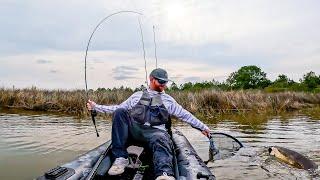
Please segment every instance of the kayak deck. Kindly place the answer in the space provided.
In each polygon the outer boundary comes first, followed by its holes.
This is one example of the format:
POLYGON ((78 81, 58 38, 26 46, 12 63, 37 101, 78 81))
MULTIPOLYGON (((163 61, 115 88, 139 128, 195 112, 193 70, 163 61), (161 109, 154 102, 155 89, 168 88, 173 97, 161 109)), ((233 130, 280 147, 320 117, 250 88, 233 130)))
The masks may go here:
MULTIPOLYGON (((146 180, 155 179, 154 175, 153 158, 152 153, 145 147, 141 154, 137 155, 132 154, 128 156, 131 157, 132 162, 137 162, 137 159, 141 161, 140 165, 136 165, 131 167, 127 167, 124 173, 118 176, 109 176, 107 172, 113 163, 113 159, 111 153, 111 140, 81 156, 80 156, 74 160, 58 167, 63 169, 64 168, 68 170, 67 172, 55 173, 56 177, 53 178, 46 175, 50 170, 37 179, 45 180, 50 179, 55 179, 59 180, 68 179, 82 179, 90 180, 94 179, 129 180, 146 180)), ((179 130, 174 130, 172 133, 172 139, 174 146, 174 159, 173 166, 176 179, 191 180, 195 179, 210 180, 214 180, 215 176, 211 173, 209 169, 196 152, 185 136, 179 130)), ((141 144, 135 144, 133 145, 143 147, 141 144)))
MULTIPOLYGON (((107 155, 104 160, 105 161, 109 161, 106 163, 102 162, 98 169, 97 173, 95 174, 93 179, 97 179, 124 180, 130 180, 134 179, 135 176, 139 176, 141 180, 146 180, 155 179, 153 172, 153 165, 152 156, 150 152, 148 150, 144 149, 144 150, 140 156, 139 159, 142 163, 139 167, 131 168, 133 167, 126 167, 125 172, 120 175, 116 176, 109 176, 107 172, 109 166, 111 166, 111 161, 107 160, 111 157, 110 151, 107 155)), ((130 158, 134 159, 137 158, 129 154, 130 158)))

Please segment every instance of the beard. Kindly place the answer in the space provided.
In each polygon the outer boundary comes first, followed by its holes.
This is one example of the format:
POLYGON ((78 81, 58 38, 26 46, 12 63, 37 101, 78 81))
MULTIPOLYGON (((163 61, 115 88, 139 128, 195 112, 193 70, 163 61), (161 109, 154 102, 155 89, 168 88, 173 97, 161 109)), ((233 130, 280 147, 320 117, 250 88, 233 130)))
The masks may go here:
POLYGON ((165 90, 165 86, 156 86, 155 89, 155 91, 160 92, 164 91, 165 90))

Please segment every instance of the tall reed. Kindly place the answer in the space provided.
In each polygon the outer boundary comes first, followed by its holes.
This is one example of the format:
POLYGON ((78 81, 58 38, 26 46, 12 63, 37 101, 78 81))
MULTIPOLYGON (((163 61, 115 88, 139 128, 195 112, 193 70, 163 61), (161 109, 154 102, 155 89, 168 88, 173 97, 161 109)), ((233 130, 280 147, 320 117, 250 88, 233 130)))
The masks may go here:
MULTIPOLYGON (((208 116, 215 113, 238 112, 248 111, 263 112, 274 112, 276 113, 301 109, 314 106, 320 105, 320 93, 316 94, 301 92, 290 92, 268 93, 261 91, 254 90, 242 91, 230 91, 208 90, 196 91, 198 92, 176 91, 170 92, 170 95, 176 99, 176 101, 186 109, 193 113, 208 116)), ((54 111, 68 113, 81 116, 88 114, 85 105, 87 98, 84 90, 43 90, 32 87, 33 88, 19 89, 10 89, 0 88, 0 107, 19 108, 30 110, 49 111, 54 111)), ((100 104, 119 104, 127 99, 133 92, 127 89, 119 90, 116 89, 111 91, 89 91, 89 98, 100 104)))
POLYGON ((315 94, 300 92, 288 92, 272 93, 268 93, 261 91, 254 90, 242 91, 228 91, 206 90, 195 92, 175 92, 171 93, 182 106, 194 113, 211 114, 215 112, 223 113, 228 112, 241 112, 246 111, 265 112, 269 112, 271 111, 277 113, 285 111, 291 111, 313 106, 320 105, 320 94, 315 94))

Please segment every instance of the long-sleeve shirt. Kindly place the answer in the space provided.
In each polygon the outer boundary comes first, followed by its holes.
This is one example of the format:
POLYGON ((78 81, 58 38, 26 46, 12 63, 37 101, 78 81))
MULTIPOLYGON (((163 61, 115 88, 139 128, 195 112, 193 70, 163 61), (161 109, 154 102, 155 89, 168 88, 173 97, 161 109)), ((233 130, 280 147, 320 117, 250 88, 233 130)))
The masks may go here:
MULTIPOLYGON (((169 95, 163 92, 161 92, 160 91, 160 96, 164 105, 168 111, 170 115, 172 115, 185 122, 189 124, 193 127, 197 128, 201 130, 208 130, 209 128, 203 123, 180 105, 169 95)), ((96 104, 94 107, 95 110, 99 112, 109 113, 113 113, 116 109, 121 108, 128 109, 126 110, 131 110, 139 101, 143 93, 142 91, 138 91, 133 94, 125 101, 118 105, 100 105, 96 104)), ((159 94, 159 92, 152 90, 148 88, 147 90, 151 98, 156 95, 159 94)), ((159 125, 161 126, 152 126, 159 129, 165 129, 164 125, 159 125)))

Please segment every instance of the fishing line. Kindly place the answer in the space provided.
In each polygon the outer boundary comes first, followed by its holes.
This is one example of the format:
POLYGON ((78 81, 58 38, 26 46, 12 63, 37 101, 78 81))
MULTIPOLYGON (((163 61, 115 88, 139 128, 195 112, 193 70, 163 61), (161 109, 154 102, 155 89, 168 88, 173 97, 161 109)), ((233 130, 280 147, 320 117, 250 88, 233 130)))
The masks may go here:
POLYGON ((143 54, 145 65, 145 76, 146 80, 145 82, 148 88, 147 72, 147 69, 146 56, 144 42, 143 34, 142 29, 140 17, 138 19, 140 31, 142 46, 143 50, 143 54))
POLYGON ((154 49, 156 64, 156 68, 158 68, 158 67, 157 60, 158 62, 157 57, 156 47, 157 49, 156 45, 155 34, 155 26, 153 26, 153 30, 154 40, 154 49))
MULTIPOLYGON (((145 65, 144 63, 145 75, 146 80, 145 82, 147 87, 149 86, 148 83, 147 74, 148 76, 147 69, 146 55, 145 51, 144 40, 142 31, 141 20, 139 16, 138 19, 140 30, 140 35, 142 44, 144 59, 145 65)), ((135 10, 137 10, 137 7, 135 2, 134 1, 130 1, 133 5, 135 10)))
MULTIPOLYGON (((125 13, 132 13, 140 15, 142 15, 143 14, 135 11, 129 11, 125 10, 127 11, 119 11, 111 14, 102 19, 97 25, 94 29, 92 33, 91 34, 86 47, 85 56, 85 68, 84 66, 85 74, 85 84, 86 94, 87 102, 89 99, 89 95, 87 81, 87 59, 88 51, 91 41, 92 38, 94 34, 101 24, 107 20, 111 17, 118 14, 125 13)), ((91 117, 95 128, 97 137, 99 137, 99 133, 98 133, 95 120, 95 115, 96 117, 97 113, 95 110, 90 110, 91 117)), ((140 20, 139 18, 140 31, 142 34, 142 30, 140 20)), ((144 43, 142 42, 143 44, 144 58, 145 56, 144 43)), ((143 37, 142 37, 142 41, 143 41, 143 37)), ((141 33, 141 37, 142 35, 141 33)), ((146 64, 146 60, 145 63, 146 64)), ((144 66, 146 67, 146 65, 144 66)))

